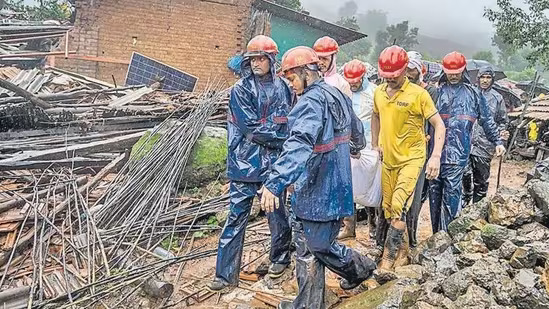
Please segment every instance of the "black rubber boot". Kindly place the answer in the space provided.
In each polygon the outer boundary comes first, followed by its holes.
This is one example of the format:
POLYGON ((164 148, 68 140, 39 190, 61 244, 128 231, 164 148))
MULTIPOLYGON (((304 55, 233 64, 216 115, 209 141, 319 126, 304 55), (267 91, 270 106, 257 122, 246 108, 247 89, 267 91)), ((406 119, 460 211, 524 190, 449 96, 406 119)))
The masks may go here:
POLYGON ((293 309, 293 303, 289 301, 283 300, 282 300, 278 306, 277 308, 280 309, 293 309))
POLYGON ((286 269, 288 265, 284 264, 282 264, 272 263, 269 268, 268 273, 269 277, 273 279, 275 279, 281 277, 286 269))
POLYGON ((215 278, 208 288, 212 291, 215 292, 223 292, 230 288, 231 286, 226 282, 222 279, 218 278, 215 278))

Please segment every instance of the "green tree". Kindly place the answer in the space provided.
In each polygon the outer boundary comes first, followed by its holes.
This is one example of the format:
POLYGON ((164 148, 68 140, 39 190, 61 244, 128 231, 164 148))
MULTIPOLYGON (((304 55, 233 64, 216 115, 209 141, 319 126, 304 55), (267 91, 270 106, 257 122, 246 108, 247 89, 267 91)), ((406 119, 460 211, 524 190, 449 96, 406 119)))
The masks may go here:
POLYGON ((495 63, 493 53, 490 51, 478 51, 480 52, 476 52, 473 56, 473 59, 480 60, 484 60, 493 64, 495 63))
POLYGON ((355 16, 350 16, 352 17, 342 17, 335 23, 337 24, 344 27, 357 31, 360 30, 360 26, 358 25, 357 20, 355 16))
POLYGON ((342 64, 346 63, 354 59, 358 59, 362 61, 367 62, 368 60, 368 56, 371 52, 372 44, 367 38, 364 38, 341 46, 340 52, 338 54, 338 63, 342 64))
POLYGON ((371 60, 374 62, 377 62, 378 56, 385 48, 394 44, 398 45, 407 50, 411 49, 419 43, 417 37, 420 29, 416 27, 409 29, 409 21, 404 21, 398 24, 388 26, 385 31, 379 31, 376 35, 375 41, 376 45, 374 52, 371 56, 371 60))
POLYGON ((357 3, 356 5, 355 1, 351 0, 344 3, 338 10, 338 15, 340 18, 343 17, 347 17, 354 16, 357 14, 358 8, 357 3))
POLYGON ((71 15, 72 4, 66 1, 50 0, 40 0, 39 5, 33 6, 24 5, 23 0, 6 0, 5 5, 6 7, 15 11, 24 13, 23 18, 27 20, 46 20, 51 19, 61 21, 68 21, 71 15))
POLYGON ((273 2, 280 5, 290 9, 298 11, 302 11, 302 6, 300 0, 272 0, 272 2, 273 2))
POLYGON ((532 49, 527 58, 531 65, 539 63, 548 68, 549 68, 549 30, 549 20, 546 16, 546 12, 549 8, 549 0, 525 0, 524 2, 527 7, 521 7, 513 5, 511 0, 497 0, 498 10, 486 9, 485 16, 494 23, 495 28, 498 35, 504 43, 517 48, 531 47, 532 49))
POLYGON ((534 80, 536 70, 533 68, 526 68, 525 70, 521 71, 505 71, 505 73, 509 79, 516 81, 530 81, 534 80))

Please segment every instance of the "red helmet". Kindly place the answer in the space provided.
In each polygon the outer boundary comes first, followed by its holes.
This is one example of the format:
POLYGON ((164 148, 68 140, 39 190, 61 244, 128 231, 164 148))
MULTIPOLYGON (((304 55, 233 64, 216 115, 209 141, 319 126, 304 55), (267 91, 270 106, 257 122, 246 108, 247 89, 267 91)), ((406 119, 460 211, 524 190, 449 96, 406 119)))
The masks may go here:
POLYGON ((398 46, 394 45, 384 49, 381 53, 379 57, 378 63, 378 67, 379 75, 384 78, 394 78, 401 75, 406 69, 408 64, 409 60, 407 53, 404 49, 398 46))
POLYGON ((287 51, 284 55, 282 59, 282 72, 285 73, 290 70, 296 68, 305 66, 311 64, 317 64, 319 61, 318 57, 314 50, 308 47, 304 46, 298 46, 287 51))
POLYGON ((313 48, 317 55, 321 57, 327 57, 336 53, 339 52, 339 46, 336 40, 330 37, 326 36, 319 39, 314 43, 313 48))
POLYGON ((363 62, 359 60, 355 59, 345 64, 344 69, 344 77, 349 83, 353 84, 357 83, 363 78, 367 71, 367 69, 363 62))
POLYGON ((247 46, 247 51, 246 56, 257 56, 263 53, 274 54, 278 54, 278 48, 276 42, 272 38, 262 35, 258 35, 250 40, 247 46))
POLYGON ((465 69, 467 65, 466 59, 464 55, 458 52, 454 51, 446 55, 443 59, 443 69, 446 74, 455 74, 462 73, 465 69))

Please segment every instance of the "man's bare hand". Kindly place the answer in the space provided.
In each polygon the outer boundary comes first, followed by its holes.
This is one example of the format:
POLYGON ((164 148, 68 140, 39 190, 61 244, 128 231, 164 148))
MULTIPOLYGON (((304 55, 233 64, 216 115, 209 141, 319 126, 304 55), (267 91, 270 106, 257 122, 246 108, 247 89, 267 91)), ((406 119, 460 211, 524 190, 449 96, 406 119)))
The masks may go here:
POLYGON ((431 136, 430 135, 426 135, 426 140, 427 144, 431 139, 431 136))
POLYGON ((440 156, 431 156, 431 157, 428 162, 426 169, 426 177, 428 180, 432 180, 438 178, 440 171, 440 156))
POLYGON ((292 194, 295 192, 295 188, 293 184, 291 185, 287 188, 287 193, 292 194))
POLYGON ((361 155, 361 154, 359 151, 357 154, 352 154, 351 152, 351 158, 359 160, 357 159, 360 159, 361 155))
POLYGON ((506 130, 505 130, 503 131, 502 131, 500 135, 502 139, 506 141, 508 140, 510 136, 510 132, 506 130))
POLYGON ((379 147, 373 147, 373 150, 377 151, 379 155, 379 158, 382 162, 383 156, 383 152, 382 148, 378 146, 379 147))
POLYGON ((506 152, 506 150, 504 146, 502 145, 498 145, 496 148, 496 156, 499 157, 503 156, 506 152))
POLYGON ((261 201, 261 209, 267 213, 271 213, 275 211, 274 210, 279 208, 279 198, 269 191, 267 188, 264 187, 260 190, 262 190, 261 201))

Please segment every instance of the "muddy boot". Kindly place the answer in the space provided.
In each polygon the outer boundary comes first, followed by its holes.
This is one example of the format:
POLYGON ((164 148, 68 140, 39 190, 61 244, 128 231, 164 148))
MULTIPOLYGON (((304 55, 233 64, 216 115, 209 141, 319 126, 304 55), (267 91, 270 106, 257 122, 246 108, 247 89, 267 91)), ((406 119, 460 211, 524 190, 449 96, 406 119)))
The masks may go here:
POLYGON ((354 238, 356 237, 355 228, 356 230, 356 215, 352 215, 354 216, 344 218, 343 221, 344 226, 342 231, 339 234, 337 238, 338 240, 342 241, 354 238))
POLYGON ((407 228, 404 232, 402 242, 397 254, 397 256, 395 260, 394 267, 395 268, 408 265, 409 263, 409 258, 408 258, 410 246, 409 248, 409 238, 407 228))
POLYGON ((399 250, 403 241, 403 236, 406 228, 402 229, 403 230, 398 229, 391 225, 388 230, 381 262, 378 268, 382 271, 392 271, 394 266, 395 261, 399 250))

